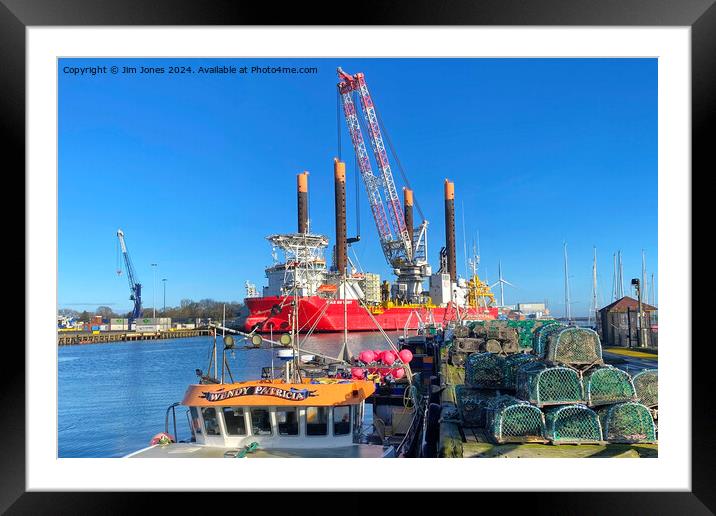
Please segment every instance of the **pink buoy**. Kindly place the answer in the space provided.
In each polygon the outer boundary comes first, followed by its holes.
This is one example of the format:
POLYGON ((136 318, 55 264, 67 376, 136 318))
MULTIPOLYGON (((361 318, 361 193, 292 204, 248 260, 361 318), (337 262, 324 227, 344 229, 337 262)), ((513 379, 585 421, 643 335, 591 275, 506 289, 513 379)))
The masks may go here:
POLYGON ((408 349, 404 349, 399 352, 399 354, 400 358, 403 363, 408 363, 412 360, 413 356, 412 352, 408 349))
POLYGON ((388 366, 392 365, 395 361, 395 357, 392 351, 385 351, 382 356, 382 362, 388 366))
POLYGON ((370 363, 374 361, 375 359, 375 355, 373 351, 369 350, 364 350, 359 354, 359 358, 362 362, 366 363, 370 363))
POLYGON ((365 375, 365 370, 361 368, 352 368, 351 371, 352 377, 355 379, 364 379, 365 375))
POLYGON ((393 369, 392 372, 393 377, 397 379, 403 378, 405 376, 405 372, 403 368, 396 368, 398 369, 393 369))

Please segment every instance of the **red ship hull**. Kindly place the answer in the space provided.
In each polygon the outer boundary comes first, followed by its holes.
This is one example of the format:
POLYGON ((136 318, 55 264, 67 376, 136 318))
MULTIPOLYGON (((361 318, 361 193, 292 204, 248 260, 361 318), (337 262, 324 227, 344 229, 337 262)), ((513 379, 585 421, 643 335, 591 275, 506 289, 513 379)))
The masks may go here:
MULTIPOLYGON (((346 306, 348 331, 377 331, 373 317, 383 330, 403 330, 409 322, 409 328, 416 328, 420 320, 426 322, 431 320, 438 324, 457 319, 457 314, 455 308, 435 307, 431 308, 395 307, 385 309, 370 315, 358 300, 346 300, 346 306)), ((291 326, 290 321, 293 298, 279 297, 261 297, 244 299, 249 312, 244 324, 245 331, 251 331, 255 328, 261 333, 288 331, 291 326)), ((315 325, 315 332, 336 332, 344 330, 344 300, 328 299, 316 296, 298 298, 298 326, 301 332, 307 332, 315 325)), ((461 317, 471 319, 497 319, 497 308, 478 309, 471 308, 466 311, 461 309, 461 317)))

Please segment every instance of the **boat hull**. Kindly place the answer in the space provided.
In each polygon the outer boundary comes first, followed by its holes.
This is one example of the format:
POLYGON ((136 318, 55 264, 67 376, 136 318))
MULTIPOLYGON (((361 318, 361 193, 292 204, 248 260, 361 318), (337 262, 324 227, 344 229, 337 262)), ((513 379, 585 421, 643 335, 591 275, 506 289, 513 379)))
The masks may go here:
MULTIPOLYGON (((346 300, 347 324, 349 331, 376 331, 378 325, 384 330, 416 329, 420 321, 432 321, 438 324, 457 319, 458 315, 454 308, 442 307, 413 307, 399 306, 383 309, 371 314, 356 300, 346 300)), ((291 327, 292 305, 293 299, 282 296, 249 298, 244 300, 249 312, 244 322, 244 330, 249 332, 255 330, 262 333, 289 331, 291 327)), ((301 332, 307 332, 315 325, 314 332, 338 332, 344 330, 344 300, 328 299, 317 296, 298 297, 298 326, 301 332)), ((497 308, 480 309, 471 308, 460 312, 461 318, 476 319, 495 319, 497 315, 497 308)))

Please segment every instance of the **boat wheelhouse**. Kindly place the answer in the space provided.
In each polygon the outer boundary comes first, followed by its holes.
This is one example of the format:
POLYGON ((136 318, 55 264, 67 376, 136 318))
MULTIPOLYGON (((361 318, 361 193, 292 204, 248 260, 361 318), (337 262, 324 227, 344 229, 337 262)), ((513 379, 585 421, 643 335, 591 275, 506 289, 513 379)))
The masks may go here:
POLYGON ((359 443, 366 399, 375 391, 375 384, 369 381, 329 378, 316 378, 291 383, 280 379, 271 379, 224 384, 190 384, 180 405, 186 407, 191 436, 188 442, 172 442, 174 437, 167 434, 164 445, 159 442, 128 457, 298 457, 377 458, 394 456, 393 447, 359 443))

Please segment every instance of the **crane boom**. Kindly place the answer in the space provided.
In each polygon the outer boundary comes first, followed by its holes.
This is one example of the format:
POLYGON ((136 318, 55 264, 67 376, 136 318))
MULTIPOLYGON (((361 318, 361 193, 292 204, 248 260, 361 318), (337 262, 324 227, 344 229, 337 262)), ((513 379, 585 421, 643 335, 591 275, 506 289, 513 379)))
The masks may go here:
POLYGON ((379 236, 382 249, 387 261, 397 276, 397 282, 393 287, 392 298, 412 303, 426 301, 422 286, 423 280, 431 274, 431 269, 427 261, 427 221, 423 220, 416 234, 413 227, 408 228, 401 201, 398 195, 382 134, 377 111, 367 86, 364 73, 348 74, 339 67, 337 71, 339 78, 338 89, 342 103, 344 113, 357 159, 359 170, 364 183, 379 236), (353 95, 358 96, 376 164, 380 172, 379 177, 373 174, 360 123, 353 95), (387 206, 383 201, 384 196, 387 206))
POLYGON ((341 81, 338 86, 347 123, 358 160, 359 169, 364 182, 384 253, 389 264, 394 267, 404 263, 411 263, 413 259, 413 243, 406 225, 400 199, 398 195, 378 121, 374 103, 371 97, 363 73, 349 75, 338 67, 338 74, 341 81), (380 171, 381 177, 374 176, 359 122, 356 108, 351 96, 354 91, 358 93, 364 117, 366 121, 374 157, 380 171), (386 209, 381 196, 381 186, 386 198, 388 209, 386 209), (387 211, 392 225, 388 225, 387 211), (396 237, 392 236, 395 230, 396 237))
MULTIPOLYGON (((118 228, 117 235, 128 279, 130 290, 130 298, 134 303, 132 314, 132 319, 136 319, 140 317, 142 312, 141 293, 141 285, 138 280, 127 249, 123 231, 118 228)), ((118 273, 121 273, 121 269, 118 269, 118 273)))

